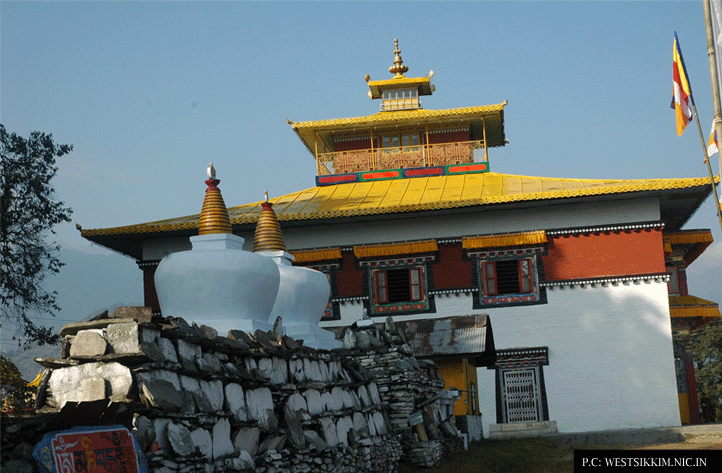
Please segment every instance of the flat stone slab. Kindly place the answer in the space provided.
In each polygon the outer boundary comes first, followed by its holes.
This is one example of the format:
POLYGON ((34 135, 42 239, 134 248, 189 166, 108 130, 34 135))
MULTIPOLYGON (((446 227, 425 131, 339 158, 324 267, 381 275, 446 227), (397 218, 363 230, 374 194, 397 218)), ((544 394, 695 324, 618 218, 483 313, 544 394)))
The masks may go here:
POLYGON ((170 445, 174 452, 180 456, 188 456, 195 452, 195 446, 189 430, 184 426, 170 422, 167 427, 167 434, 170 445))
POLYGON ((93 357, 105 355, 108 348, 108 343, 100 332, 93 330, 85 330, 79 332, 75 338, 70 348, 70 357, 82 356, 93 357))
POLYGON ((236 435, 233 441, 234 447, 236 451, 245 451, 252 456, 255 456, 258 451, 260 436, 260 429, 256 427, 249 427, 247 428, 241 428, 236 435))
POLYGON ((234 453, 234 447, 231 441, 231 428, 228 419, 223 418, 214 425, 212 434, 213 450, 213 458, 215 459, 229 455, 234 453))
POLYGON ((82 330, 95 329, 102 329, 112 324, 123 323, 134 323, 134 319, 101 319, 103 320, 98 320, 82 322, 77 322, 66 324, 61 330, 59 334, 62 338, 68 335, 75 335, 82 330))
POLYGON ((61 408, 67 401, 83 401, 96 399, 86 399, 83 390, 83 383, 90 378, 101 378, 104 382, 107 396, 116 399, 126 399, 134 382, 130 371, 127 367, 115 362, 110 363, 90 363, 54 370, 49 379, 49 385, 56 404, 61 408))
POLYGON ((151 380, 141 384, 140 394, 141 400, 147 406, 175 412, 179 410, 183 405, 183 397, 173 385, 171 382, 164 380, 151 380))

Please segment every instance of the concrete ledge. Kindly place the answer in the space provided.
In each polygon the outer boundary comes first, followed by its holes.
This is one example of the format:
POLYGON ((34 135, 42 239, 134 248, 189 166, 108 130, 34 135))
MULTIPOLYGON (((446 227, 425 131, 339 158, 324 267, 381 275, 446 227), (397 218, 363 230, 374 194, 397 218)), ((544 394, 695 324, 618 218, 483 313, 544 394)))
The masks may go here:
POLYGON ((678 427, 671 427, 667 428, 639 429, 630 429, 606 431, 554 434, 549 436, 566 445, 573 446, 592 445, 622 445, 672 443, 683 442, 685 438, 684 435, 684 428, 678 427))
POLYGON ((558 432, 556 421, 543 421, 539 422, 521 422, 501 424, 491 424, 489 427, 489 439, 495 439, 518 438, 544 436, 554 435, 558 432))

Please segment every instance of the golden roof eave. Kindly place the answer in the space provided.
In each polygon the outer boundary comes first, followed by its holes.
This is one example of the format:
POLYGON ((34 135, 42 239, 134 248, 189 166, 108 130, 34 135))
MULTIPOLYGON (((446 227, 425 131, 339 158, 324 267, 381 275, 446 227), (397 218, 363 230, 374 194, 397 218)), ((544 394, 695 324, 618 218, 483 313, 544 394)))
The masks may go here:
POLYGON ((381 97, 384 90, 390 90, 400 88, 409 88, 414 87, 419 91, 419 95, 432 95, 432 90, 429 77, 410 78, 404 77, 395 77, 391 79, 374 81, 368 81, 368 85, 370 89, 372 99, 377 99, 381 97))
POLYGON ((434 110, 422 109, 387 111, 368 116, 314 121, 295 122, 291 123, 292 128, 298 133, 302 130, 311 129, 315 131, 331 131, 342 130, 354 127, 378 127, 386 125, 395 125, 401 122, 414 123, 422 123, 429 119, 445 118, 452 117, 462 119, 479 118, 484 115, 502 112, 507 104, 506 100, 502 104, 451 109, 434 110))
MULTIPOLYGON (((311 188, 276 198, 271 199, 279 221, 298 221, 368 216, 407 212, 428 211, 478 206, 634 193, 661 191, 709 186, 709 178, 652 179, 644 180, 598 180, 551 178, 522 176, 494 173, 483 173, 382 181, 370 181, 311 188)), ((162 234, 170 232, 182 232, 198 229, 199 214, 121 227, 81 230, 81 237, 95 241, 95 237, 137 234, 162 234)), ((256 223, 260 214, 262 201, 228 208, 231 224, 236 226, 256 223)))

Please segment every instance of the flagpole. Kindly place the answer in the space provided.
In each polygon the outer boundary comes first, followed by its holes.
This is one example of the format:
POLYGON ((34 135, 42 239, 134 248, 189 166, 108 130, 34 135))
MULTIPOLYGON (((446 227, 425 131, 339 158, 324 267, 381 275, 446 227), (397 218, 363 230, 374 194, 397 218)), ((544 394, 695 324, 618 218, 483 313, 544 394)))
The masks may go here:
MULTIPOLYGON (((711 14, 710 0, 703 0, 704 7, 708 53, 712 86, 715 130, 718 142, 722 141, 722 107, 720 101, 720 95, 714 37, 711 14)), ((722 230, 722 205, 720 202, 714 180, 714 177, 699 119, 694 101, 694 97, 690 96, 704 150, 705 158, 712 187, 714 193, 715 205, 721 230, 722 230)), ((718 157, 720 164, 721 173, 722 171, 722 150, 718 150, 718 157)), ((722 179, 722 172, 720 178, 722 179)))

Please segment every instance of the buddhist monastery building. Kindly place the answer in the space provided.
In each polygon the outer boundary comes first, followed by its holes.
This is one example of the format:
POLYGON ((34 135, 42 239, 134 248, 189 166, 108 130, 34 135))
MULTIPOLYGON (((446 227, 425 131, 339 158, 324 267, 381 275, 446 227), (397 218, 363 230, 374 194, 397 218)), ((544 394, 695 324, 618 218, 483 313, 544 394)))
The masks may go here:
MULTIPOLYGON (((447 385, 463 392, 455 413, 461 416, 483 416, 484 436, 662 427, 699 422, 696 387, 688 340, 690 331, 720 317, 718 304, 694 297, 687 288, 685 271, 712 241, 711 231, 682 229, 712 190, 708 178, 617 180, 568 179, 494 173, 489 157, 505 146, 504 116, 507 103, 440 110, 424 109, 421 98, 436 92, 430 76, 408 78, 397 41, 389 78, 367 81, 369 97, 380 102, 380 110, 368 116, 288 123, 318 166, 314 187, 269 199, 283 232, 286 251, 294 257, 293 265, 318 270, 327 276, 332 292, 320 325, 336 332, 364 318, 381 323, 389 316, 405 325, 416 354, 438 361, 447 385)), ((158 262, 169 253, 190 250, 189 236, 198 235, 200 222, 197 214, 123 227, 82 230, 82 237, 136 259, 143 274, 146 305, 160 311, 153 279, 158 262)), ((252 251, 253 234, 265 204, 261 201, 228 207, 232 233, 245 239, 245 249, 252 251)))

